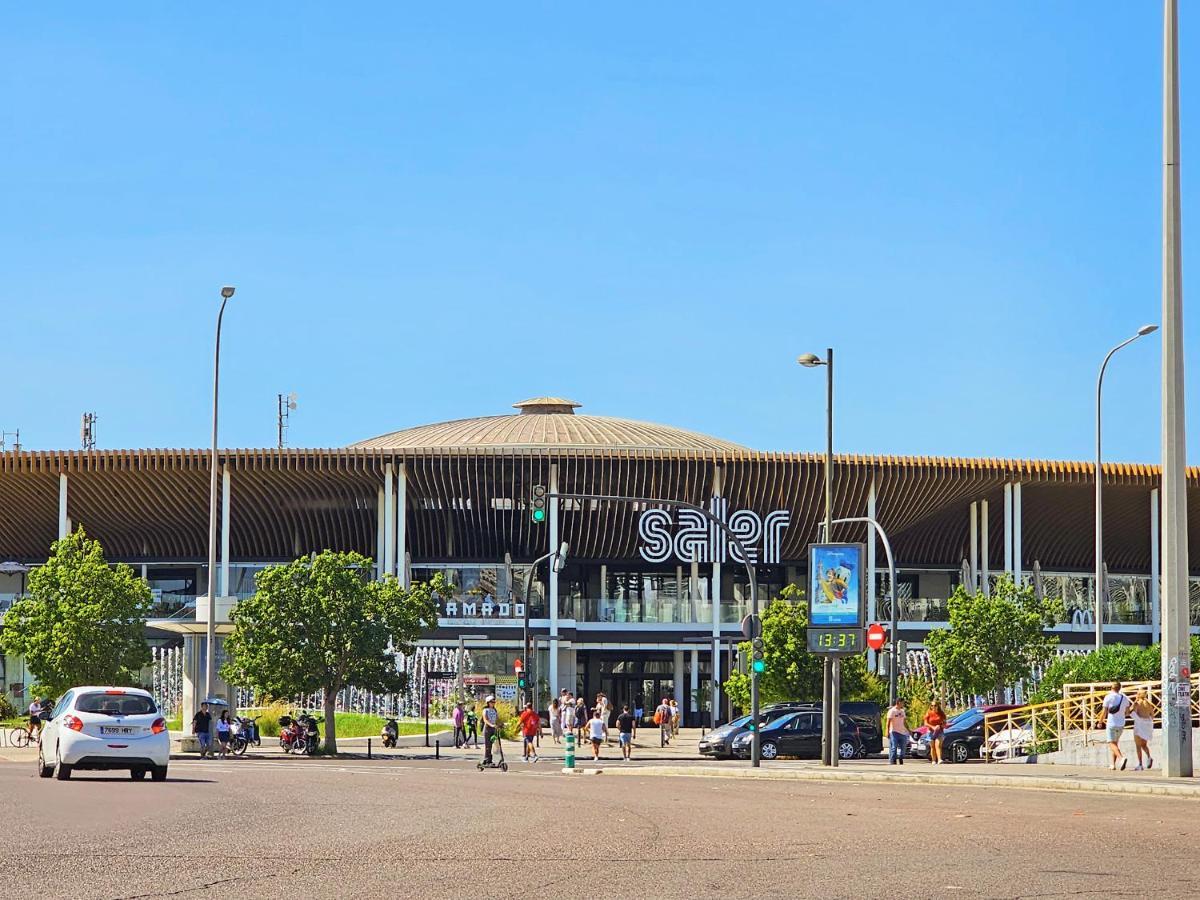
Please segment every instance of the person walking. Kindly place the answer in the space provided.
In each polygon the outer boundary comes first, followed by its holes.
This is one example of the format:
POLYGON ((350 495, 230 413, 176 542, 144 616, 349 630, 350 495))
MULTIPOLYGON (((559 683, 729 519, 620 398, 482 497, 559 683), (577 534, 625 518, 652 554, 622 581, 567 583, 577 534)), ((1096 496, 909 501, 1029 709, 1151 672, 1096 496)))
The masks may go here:
POLYGON ((468 736, 473 744, 474 748, 478 748, 479 744, 478 721, 478 716, 473 707, 465 712, 465 725, 463 739, 463 746, 466 747, 468 743, 468 736))
POLYGON ((562 744, 563 729, 561 718, 561 708, 558 699, 555 698, 551 700, 548 710, 548 718, 550 725, 552 738, 555 744, 562 744))
POLYGON ((611 741, 609 730, 609 723, 612 710, 611 702, 605 694, 601 693, 598 697, 598 705, 604 725, 604 739, 607 746, 611 741))
POLYGON ((588 723, 591 718, 588 713, 586 702, 582 695, 577 700, 575 715, 575 722, 578 733, 577 736, 577 741, 582 742, 584 738, 584 732, 588 727, 588 723))
POLYGON ((575 721, 576 707, 572 695, 567 691, 563 701, 561 712, 561 725, 564 736, 569 734, 573 734, 575 729, 575 721))
POLYGON ((664 697, 655 712, 654 717, 655 724, 659 725, 660 731, 660 745, 664 747, 670 745, 671 731, 671 709, 667 698, 664 697))
POLYGON ((206 758, 210 754, 212 717, 207 702, 203 702, 199 711, 194 714, 191 724, 194 735, 197 739, 200 749, 200 759, 206 758))
POLYGON ((942 764, 942 745, 945 727, 947 723, 947 716, 939 700, 934 700, 933 704, 927 712, 924 718, 924 723, 929 730, 930 763, 934 765, 942 764))
POLYGON ((460 748, 466 743, 465 712, 463 707, 463 703, 459 700, 455 705, 452 715, 454 744, 456 748, 460 748))
POLYGON ((588 725, 589 737, 592 745, 593 757, 593 761, 600 761, 600 751, 601 745, 604 739, 605 729, 605 724, 601 716, 601 711, 599 706, 593 711, 593 717, 589 720, 588 725))
POLYGON ((231 736, 231 721, 227 710, 223 710, 216 724, 216 733, 219 750, 219 758, 226 758, 231 736))
POLYGON ((624 761, 631 761, 632 742, 635 725, 635 716, 631 714, 629 706, 626 704, 617 719, 619 745, 621 750, 624 761))
POLYGON ((673 697, 670 701, 672 737, 678 737, 680 725, 680 713, 677 701, 673 697))
POLYGON ((1149 742, 1153 738, 1155 708, 1149 699, 1147 690, 1143 688, 1139 690, 1130 707, 1130 713, 1132 721, 1134 742, 1138 760, 1136 771, 1148 770, 1152 768, 1153 760, 1150 753, 1149 742), (1143 752, 1147 759, 1143 767, 1143 752))
POLYGON ((889 744, 888 758, 890 765, 902 765, 908 750, 910 734, 906 721, 906 713, 904 699, 898 696, 894 705, 888 709, 886 716, 886 731, 889 744))
POLYGON ((1113 682, 1109 692, 1102 701, 1102 715, 1106 731, 1106 739, 1108 744, 1110 757, 1110 770, 1125 769, 1128 761, 1118 745, 1125 726, 1126 716, 1129 710, 1130 701, 1120 690, 1121 686, 1120 682, 1113 682))
POLYGON ((498 739, 499 719, 498 711, 495 706, 495 695, 488 695, 485 701, 485 705, 482 713, 483 723, 483 736, 485 747, 483 762, 487 767, 493 765, 493 752, 492 745, 493 741, 498 739))
POLYGON ((527 702, 519 717, 519 721, 523 738, 523 757, 526 762, 536 762, 539 758, 536 747, 536 740, 541 728, 540 715, 534 711, 532 702, 527 702))

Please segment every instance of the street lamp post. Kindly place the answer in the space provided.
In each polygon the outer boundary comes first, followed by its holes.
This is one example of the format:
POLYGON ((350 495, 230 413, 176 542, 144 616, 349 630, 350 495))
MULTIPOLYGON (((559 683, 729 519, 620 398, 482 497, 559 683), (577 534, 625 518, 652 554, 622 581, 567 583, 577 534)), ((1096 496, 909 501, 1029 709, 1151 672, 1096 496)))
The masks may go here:
POLYGON ((1104 568, 1103 548, 1102 494, 1101 415, 1102 386, 1106 368, 1110 360, 1118 351, 1144 336, 1152 333, 1159 328, 1155 323, 1141 326, 1135 334, 1111 349, 1104 358, 1099 370, 1096 389, 1096 412, 1095 416, 1096 430, 1096 450, 1094 475, 1095 491, 1095 647, 1098 651, 1103 643, 1103 604, 1107 594, 1107 580, 1104 568))
MULTIPOLYGON (((824 658, 823 674, 822 732, 824 739, 822 749, 822 765, 838 766, 838 759, 836 749, 838 741, 840 701, 840 659, 828 656, 824 658)), ((824 365, 826 369, 827 393, 825 484, 824 540, 832 541, 833 418, 834 348, 828 348, 825 360, 809 352, 796 358, 799 365, 812 368, 824 365)))
POLYGON ((212 429, 210 472, 209 522, 207 616, 205 654, 205 698, 211 698, 213 694, 215 667, 215 606, 218 476, 218 404, 221 326, 227 301, 235 294, 235 287, 226 286, 221 289, 222 302, 217 318, 214 357, 212 429))
MULTIPOLYGON (((553 559, 552 566, 555 572, 561 572, 569 550, 568 542, 562 542, 558 551, 545 554, 531 563, 526 573, 523 598, 523 641, 522 645, 524 657, 523 661, 528 673, 531 669, 529 631, 530 614, 529 614, 532 577, 536 569, 541 563, 553 559)), ((527 678, 527 687, 521 698, 523 702, 527 702, 531 693, 531 686, 527 678)))

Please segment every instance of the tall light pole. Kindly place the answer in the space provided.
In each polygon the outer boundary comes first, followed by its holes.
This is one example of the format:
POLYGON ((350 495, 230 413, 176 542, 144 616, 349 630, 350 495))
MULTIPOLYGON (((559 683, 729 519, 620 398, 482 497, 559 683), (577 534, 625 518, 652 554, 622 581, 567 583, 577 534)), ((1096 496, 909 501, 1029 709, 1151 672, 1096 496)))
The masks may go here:
MULTIPOLYGON (((826 655, 823 666, 822 734, 825 738, 822 749, 822 765, 836 766, 840 704, 840 660, 826 655)), ((824 541, 832 541, 833 414, 834 348, 827 348, 827 354, 824 360, 809 352, 796 358, 799 364, 809 368, 825 365, 827 372, 827 393, 825 482, 824 541)))
POLYGON ((1189 777, 1193 775, 1190 685, 1187 506, 1185 456, 1183 313, 1182 289, 1177 0, 1164 0, 1163 88, 1162 309, 1162 435, 1161 439, 1162 651, 1164 775, 1168 777, 1189 777))
POLYGON ((1139 328, 1135 334, 1111 349, 1104 358, 1099 370, 1096 389, 1096 446, 1094 480, 1095 485, 1095 646, 1098 651, 1103 643, 1103 602, 1107 595, 1107 581, 1104 568, 1103 548, 1102 495, 1101 406, 1103 380, 1106 368, 1113 355, 1141 337, 1152 333, 1159 328, 1156 324, 1148 324, 1139 328))
POLYGON ((205 697, 210 699, 213 695, 215 668, 215 620, 217 532, 218 462, 218 409, 219 387, 220 341, 223 315, 227 302, 235 294, 235 287, 226 286, 221 289, 222 302, 217 318, 214 356, 212 432, 210 463, 209 534, 207 579, 208 583, 207 601, 208 609, 206 628, 205 661, 205 697))

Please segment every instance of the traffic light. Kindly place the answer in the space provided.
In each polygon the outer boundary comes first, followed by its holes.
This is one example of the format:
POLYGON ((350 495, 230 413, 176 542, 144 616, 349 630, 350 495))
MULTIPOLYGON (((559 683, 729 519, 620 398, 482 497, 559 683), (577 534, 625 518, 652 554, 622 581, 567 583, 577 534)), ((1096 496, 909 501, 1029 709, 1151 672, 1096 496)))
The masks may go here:
POLYGON ((545 521, 546 517, 546 498, 547 492, 545 486, 541 485, 534 485, 532 492, 532 520, 536 523, 541 523, 545 521))
POLYGON ((766 667, 764 655, 764 645, 761 637, 755 637, 752 642, 752 670, 754 674, 761 674, 765 672, 766 667))
POLYGON ((517 678, 517 684, 520 691, 526 691, 528 684, 526 674, 523 672, 519 672, 517 678))

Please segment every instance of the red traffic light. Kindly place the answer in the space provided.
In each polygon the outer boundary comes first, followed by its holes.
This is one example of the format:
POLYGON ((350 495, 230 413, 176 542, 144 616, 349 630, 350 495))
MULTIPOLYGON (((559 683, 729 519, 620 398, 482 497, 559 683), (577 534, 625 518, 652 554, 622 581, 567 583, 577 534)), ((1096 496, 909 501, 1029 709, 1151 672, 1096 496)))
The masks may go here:
POLYGON ((514 672, 519 675, 523 670, 523 664, 522 660, 518 658, 514 662, 514 672))

